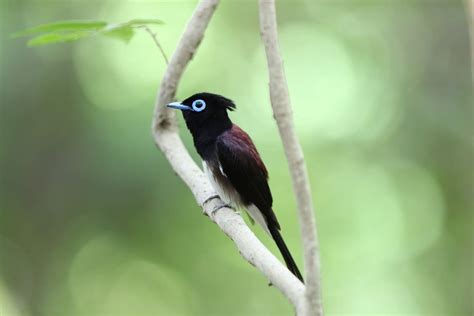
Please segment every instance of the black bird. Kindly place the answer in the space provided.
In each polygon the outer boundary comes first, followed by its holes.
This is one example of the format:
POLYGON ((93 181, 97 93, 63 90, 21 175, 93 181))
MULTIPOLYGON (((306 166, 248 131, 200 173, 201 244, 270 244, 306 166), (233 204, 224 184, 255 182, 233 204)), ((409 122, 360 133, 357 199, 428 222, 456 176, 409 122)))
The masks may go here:
POLYGON ((203 162, 203 168, 215 190, 223 201, 231 206, 245 208, 253 219, 262 226, 265 231, 274 239, 284 259, 289 270, 299 279, 303 281, 301 274, 280 233, 280 226, 272 208, 273 199, 268 184, 268 174, 265 166, 256 148, 248 134, 230 120, 227 110, 233 111, 236 107, 233 101, 220 95, 208 93, 198 93, 181 102, 173 102, 166 106, 181 110, 187 126, 193 137, 195 147, 203 162))

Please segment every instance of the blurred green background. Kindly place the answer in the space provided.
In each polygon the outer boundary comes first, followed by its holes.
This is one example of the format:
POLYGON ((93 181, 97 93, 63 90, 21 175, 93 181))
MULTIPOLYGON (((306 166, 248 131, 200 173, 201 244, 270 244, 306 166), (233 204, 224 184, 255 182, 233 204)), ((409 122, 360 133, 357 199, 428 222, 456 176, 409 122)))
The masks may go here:
MULTIPOLYGON (((291 307, 277 290, 240 257, 232 243, 202 214, 189 192, 154 145, 150 131, 152 107, 165 64, 149 36, 141 31, 126 45, 113 39, 99 38, 29 49, 23 40, 10 40, 10 33, 39 24, 68 19, 101 19, 115 23, 137 18, 160 18, 167 24, 153 28, 170 56, 196 1, 107 0, 87 1, 0 0, 1 53, 0 190, 0 316, 265 315, 294 315, 291 307)), ((462 1, 331 1, 299 0, 278 3, 280 37, 298 132, 305 152, 316 206, 322 259, 324 305, 328 315, 473 315, 473 109, 467 21, 462 1)), ((269 170, 276 211, 283 228, 283 234, 300 267, 302 263, 301 243, 288 170, 269 104, 266 64, 259 34, 256 1, 222 1, 201 46, 181 82, 178 99, 200 91, 216 92, 234 99, 239 109, 231 117, 253 137, 269 170)), ((256 234, 277 254, 275 245, 255 226, 256 234)), ((183 130, 182 136, 196 158, 189 135, 183 130)))

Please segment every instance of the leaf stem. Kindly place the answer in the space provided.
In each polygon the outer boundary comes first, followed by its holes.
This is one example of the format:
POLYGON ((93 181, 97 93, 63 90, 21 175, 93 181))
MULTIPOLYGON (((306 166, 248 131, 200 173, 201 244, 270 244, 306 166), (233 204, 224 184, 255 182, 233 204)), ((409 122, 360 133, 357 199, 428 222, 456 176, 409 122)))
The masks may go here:
POLYGON ((148 26, 144 25, 142 27, 152 38, 154 42, 159 49, 167 65, 169 64, 169 62, 165 52, 163 48, 159 42, 156 35, 148 26))

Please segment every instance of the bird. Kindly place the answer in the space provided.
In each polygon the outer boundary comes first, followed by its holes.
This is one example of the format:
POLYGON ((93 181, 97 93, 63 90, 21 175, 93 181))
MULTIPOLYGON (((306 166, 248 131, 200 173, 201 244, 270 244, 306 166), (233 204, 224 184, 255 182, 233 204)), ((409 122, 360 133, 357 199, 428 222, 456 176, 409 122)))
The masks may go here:
POLYGON ((236 209, 245 209, 252 219, 260 225, 268 235, 272 237, 280 251, 283 258, 288 268, 300 281, 305 282, 280 232, 281 227, 272 208, 273 200, 268 183, 268 171, 249 135, 229 118, 228 112, 236 109, 235 103, 230 99, 221 95, 205 92, 201 92, 193 95, 180 102, 174 102, 167 104, 168 108, 181 110, 187 127, 192 136, 195 148, 203 163, 203 169, 216 193, 225 204, 236 209))

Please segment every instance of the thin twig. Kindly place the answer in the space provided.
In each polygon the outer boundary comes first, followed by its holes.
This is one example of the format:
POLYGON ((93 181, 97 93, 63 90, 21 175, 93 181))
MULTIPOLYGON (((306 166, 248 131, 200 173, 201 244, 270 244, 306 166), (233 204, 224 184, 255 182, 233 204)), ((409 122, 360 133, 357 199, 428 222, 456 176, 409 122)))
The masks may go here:
POLYGON ((148 26, 144 25, 143 27, 145 31, 149 33, 149 34, 152 38, 155 44, 159 49, 167 65, 169 64, 169 62, 166 54, 163 48, 159 42, 157 38, 157 36, 148 26))
POLYGON ((293 187, 297 200, 299 220, 304 249, 305 279, 306 286, 305 295, 305 307, 303 315, 308 316, 323 316, 320 286, 320 270, 319 247, 316 230, 316 226, 313 208, 311 192, 307 170, 304 161, 303 152, 294 128, 293 117, 288 88, 282 59, 279 50, 275 4, 274 0, 259 0, 259 14, 261 35, 264 43, 267 59, 270 85, 270 95, 273 111, 279 130, 292 178, 293 187))
POLYGON ((230 208, 224 207, 215 212, 213 210, 224 202, 217 198, 210 199, 215 193, 207 178, 191 158, 179 136, 176 119, 174 113, 164 106, 173 101, 179 81, 187 65, 192 58, 202 39, 205 31, 219 0, 201 0, 194 12, 172 56, 161 83, 156 102, 153 116, 152 131, 156 145, 160 148, 176 173, 185 183, 192 192, 198 204, 202 207, 205 214, 220 227, 223 232, 232 239, 241 254, 248 262, 254 266, 294 305, 299 316, 304 306, 304 286, 257 238, 245 223, 240 215, 230 208))

